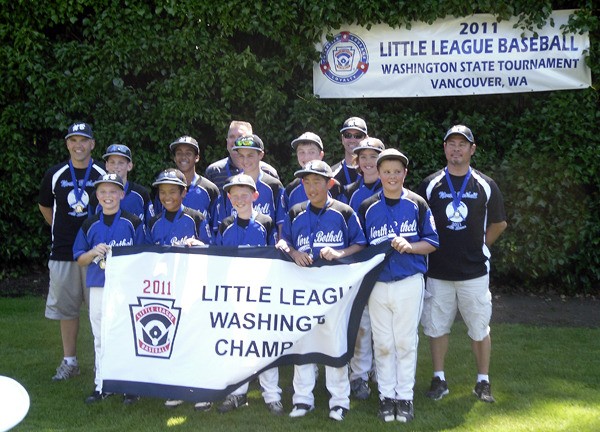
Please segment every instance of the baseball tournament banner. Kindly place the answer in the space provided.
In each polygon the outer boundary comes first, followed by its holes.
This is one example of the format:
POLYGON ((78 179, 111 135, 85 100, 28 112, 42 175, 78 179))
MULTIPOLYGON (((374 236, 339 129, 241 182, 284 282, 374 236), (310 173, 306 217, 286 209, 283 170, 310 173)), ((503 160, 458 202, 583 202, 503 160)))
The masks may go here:
POLYGON ((537 34, 514 27, 517 23, 517 17, 499 23, 492 14, 479 14, 467 17, 440 19, 431 24, 416 22, 409 28, 395 29, 387 25, 374 25, 369 29, 355 25, 349 25, 333 32, 333 38, 329 40, 324 36, 317 49, 321 54, 320 62, 313 67, 313 93, 323 98, 342 98, 425 97, 525 92, 589 88, 591 84, 591 70, 584 62, 590 46, 589 34, 565 33, 561 27, 566 25, 573 10, 559 10, 552 13, 544 27, 536 30, 537 34))
POLYGON ((113 248, 112 256, 108 257, 103 302, 102 335, 99 375, 103 380, 103 391, 194 401, 211 401, 222 399, 240 385, 256 377, 261 372, 277 365, 315 363, 342 366, 352 357, 361 314, 387 255, 392 250, 389 243, 367 248, 352 256, 333 262, 318 259, 312 267, 299 267, 282 252, 272 247, 255 248, 209 247, 192 248, 149 246, 113 248))

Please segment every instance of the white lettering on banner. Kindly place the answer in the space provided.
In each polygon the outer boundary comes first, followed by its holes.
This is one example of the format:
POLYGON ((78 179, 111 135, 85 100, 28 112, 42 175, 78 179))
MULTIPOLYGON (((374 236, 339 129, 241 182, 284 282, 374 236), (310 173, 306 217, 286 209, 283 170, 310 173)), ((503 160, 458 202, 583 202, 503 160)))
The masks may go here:
MULTIPOLYGON (((251 377, 277 364, 317 361, 336 366, 347 363, 353 354, 354 345, 350 338, 356 336, 362 312, 390 245, 382 244, 362 251, 347 258, 349 262, 332 265, 322 260, 323 266, 302 267, 282 258, 283 253, 273 248, 239 248, 234 256, 225 255, 231 248, 194 248, 155 246, 114 248, 111 263, 107 268, 103 302, 102 343, 99 372, 105 391, 190 400, 220 400, 251 377), (251 254, 260 249, 260 259, 251 254), (124 253, 132 249, 139 253, 124 253)), ((321 240, 338 240, 338 232, 322 232, 321 240)))
POLYGON ((493 15, 479 14, 467 17, 439 19, 432 24, 421 22, 411 23, 411 28, 393 28, 383 24, 371 26, 369 30, 357 25, 347 25, 332 39, 323 38, 322 44, 317 44, 317 49, 322 51, 321 63, 313 67, 313 92, 322 98, 389 97, 421 97, 503 93, 589 88, 591 84, 591 71, 584 60, 590 49, 589 33, 563 33, 574 10, 552 11, 546 26, 536 29, 536 34, 520 28, 516 17, 498 23, 493 15), (368 68, 358 69, 359 62, 344 62, 345 71, 342 78, 332 78, 330 65, 331 53, 342 52, 352 40, 361 42, 360 54, 370 63, 368 68))

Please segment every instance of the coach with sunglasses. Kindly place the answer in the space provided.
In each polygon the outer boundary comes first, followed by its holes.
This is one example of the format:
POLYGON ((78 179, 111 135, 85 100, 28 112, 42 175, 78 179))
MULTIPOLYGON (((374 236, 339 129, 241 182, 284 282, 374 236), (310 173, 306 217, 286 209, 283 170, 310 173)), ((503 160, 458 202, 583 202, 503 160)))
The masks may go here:
POLYGON ((335 179, 343 186, 354 182, 358 179, 359 175, 357 171, 357 167, 353 164, 353 149, 358 146, 359 142, 368 136, 366 123, 362 118, 356 117, 349 117, 344 123, 340 130, 342 143, 344 150, 344 159, 332 167, 335 179))

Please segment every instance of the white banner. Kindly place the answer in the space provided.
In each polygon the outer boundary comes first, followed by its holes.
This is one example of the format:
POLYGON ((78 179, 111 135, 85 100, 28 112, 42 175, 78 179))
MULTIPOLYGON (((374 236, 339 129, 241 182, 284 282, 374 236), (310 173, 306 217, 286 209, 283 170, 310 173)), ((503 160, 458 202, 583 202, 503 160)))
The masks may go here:
POLYGON ((113 254, 107 261, 102 323, 102 340, 99 373, 103 380, 104 391, 197 401, 220 400, 240 385, 272 366, 297 363, 321 363, 341 367, 351 358, 362 312, 387 252, 391 250, 389 244, 368 248, 342 261, 330 263, 320 260, 309 268, 299 267, 276 248, 233 248, 223 247, 193 248, 152 246, 113 248, 113 254))
POLYGON ((420 22, 413 23, 411 29, 395 29, 383 24, 372 26, 370 30, 356 25, 349 25, 335 32, 331 42, 324 37, 316 49, 321 52, 321 61, 313 67, 313 93, 323 98, 342 98, 421 97, 525 92, 588 88, 591 84, 591 72, 584 59, 590 46, 588 34, 562 33, 561 26, 566 25, 572 10, 553 11, 545 27, 537 30, 537 35, 514 27, 518 18, 500 22, 491 14, 479 14, 468 17, 440 19, 431 24, 420 22))

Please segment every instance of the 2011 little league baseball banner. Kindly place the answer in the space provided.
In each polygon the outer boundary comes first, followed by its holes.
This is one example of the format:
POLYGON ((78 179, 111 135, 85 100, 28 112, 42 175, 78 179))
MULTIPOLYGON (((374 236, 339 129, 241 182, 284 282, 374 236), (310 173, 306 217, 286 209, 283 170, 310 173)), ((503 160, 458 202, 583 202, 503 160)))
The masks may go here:
POLYGON ((241 384, 254 378, 262 371, 283 364, 318 363, 341 367, 352 357, 361 314, 387 255, 391 250, 389 243, 367 248, 354 255, 335 262, 319 260, 309 268, 299 267, 280 251, 272 247, 254 248, 210 247, 193 248, 152 246, 115 248, 107 260, 103 307, 99 376, 103 378, 103 391, 195 401, 210 401, 222 399, 241 384))
POLYGON ((320 62, 315 64, 313 70, 313 92, 322 98, 405 97, 421 97, 508 93, 588 88, 591 84, 591 70, 584 61, 590 47, 589 34, 570 33, 560 27, 566 26, 573 10, 553 11, 544 27, 536 30, 537 34, 514 27, 518 21, 516 17, 499 23, 492 14, 479 14, 467 17, 439 19, 431 24, 416 22, 409 28, 396 29, 384 24, 374 25, 369 29, 356 25, 348 25, 332 32, 333 38, 327 39, 325 34, 316 48, 321 54, 320 62))

